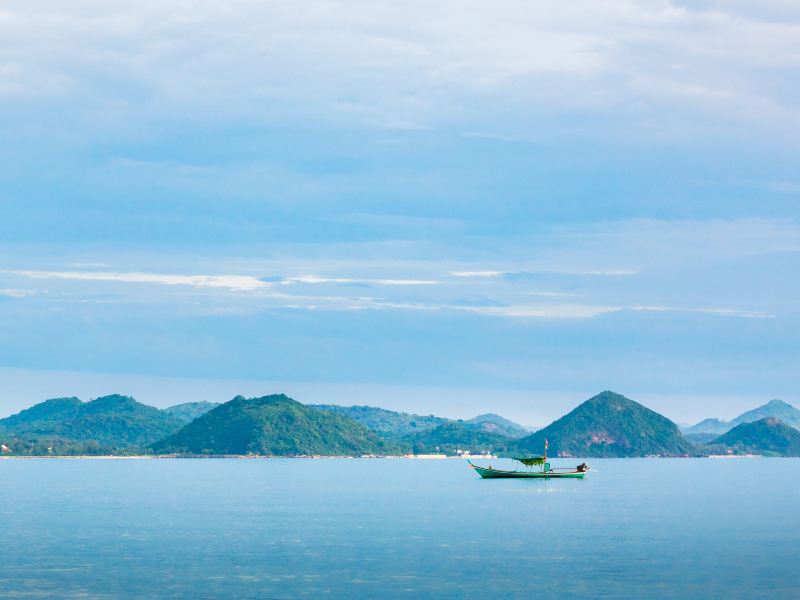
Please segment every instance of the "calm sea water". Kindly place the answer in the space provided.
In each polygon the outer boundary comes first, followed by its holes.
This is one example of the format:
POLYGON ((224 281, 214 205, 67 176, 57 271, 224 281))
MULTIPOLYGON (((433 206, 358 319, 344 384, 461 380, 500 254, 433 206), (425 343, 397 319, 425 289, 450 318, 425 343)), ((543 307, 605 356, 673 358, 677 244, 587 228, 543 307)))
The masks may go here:
POLYGON ((135 598, 451 597, 456 598, 800 598, 800 459, 657 459, 588 461, 595 469, 584 481, 481 480, 460 460, 0 460, 0 597, 135 598))

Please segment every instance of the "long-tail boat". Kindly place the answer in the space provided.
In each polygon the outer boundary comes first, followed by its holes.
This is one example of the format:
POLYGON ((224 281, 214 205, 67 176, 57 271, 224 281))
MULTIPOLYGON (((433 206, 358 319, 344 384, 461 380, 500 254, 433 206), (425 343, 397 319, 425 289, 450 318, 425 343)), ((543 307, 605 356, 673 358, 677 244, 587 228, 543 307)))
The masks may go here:
POLYGON ((583 478, 589 469, 587 464, 583 463, 573 469, 569 468, 551 468, 550 464, 547 460, 547 451, 548 445, 546 440, 545 443, 544 456, 521 457, 512 458, 530 469, 524 470, 516 470, 512 471, 496 469, 491 466, 483 467, 474 464, 468 460, 469 465, 483 478, 583 478), (535 470, 531 468, 536 466, 540 466, 542 470, 535 470))

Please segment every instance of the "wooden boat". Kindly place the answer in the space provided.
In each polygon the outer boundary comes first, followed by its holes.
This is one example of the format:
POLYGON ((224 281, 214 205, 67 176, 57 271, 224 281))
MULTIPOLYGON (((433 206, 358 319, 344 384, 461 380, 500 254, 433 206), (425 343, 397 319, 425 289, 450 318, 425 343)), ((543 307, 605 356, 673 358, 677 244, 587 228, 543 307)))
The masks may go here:
POLYGON ((469 465, 479 474, 481 478, 577 478, 582 479, 590 468, 584 463, 572 469, 553 469, 547 461, 547 441, 545 441, 545 448, 544 455, 540 457, 521 457, 512 459, 527 467, 542 466, 541 470, 517 470, 513 471, 496 469, 492 467, 482 467, 474 464, 468 460, 469 465))

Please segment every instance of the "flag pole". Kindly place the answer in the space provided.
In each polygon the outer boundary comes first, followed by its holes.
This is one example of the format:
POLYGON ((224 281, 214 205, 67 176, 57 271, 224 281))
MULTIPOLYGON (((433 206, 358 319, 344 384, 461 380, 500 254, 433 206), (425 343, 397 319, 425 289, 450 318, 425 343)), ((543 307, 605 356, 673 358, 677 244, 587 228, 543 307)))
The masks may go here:
POLYGON ((548 442, 546 438, 544 446, 544 468, 546 471, 547 467, 547 456, 548 442))

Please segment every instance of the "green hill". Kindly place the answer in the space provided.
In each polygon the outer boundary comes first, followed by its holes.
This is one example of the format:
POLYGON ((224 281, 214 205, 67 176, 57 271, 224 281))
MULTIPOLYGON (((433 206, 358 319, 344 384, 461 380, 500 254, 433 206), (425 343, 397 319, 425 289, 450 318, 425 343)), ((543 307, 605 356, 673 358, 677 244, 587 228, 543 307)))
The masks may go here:
POLYGON ((152 449, 159 453, 259 455, 285 456, 308 455, 355 455, 387 452, 395 449, 366 427, 345 416, 332 412, 310 408, 284 395, 280 394, 256 398, 246 398, 239 396, 217 407, 188 424, 176 433, 153 445, 152 449))
POLYGON ((741 423, 723 435, 711 442, 712 446, 723 446, 738 453, 770 454, 784 456, 800 456, 800 431, 774 418, 764 418, 757 421, 741 423))
POLYGON ((451 421, 434 428, 405 436, 399 441, 404 448, 408 448, 416 454, 435 453, 454 454, 457 450, 468 451, 472 453, 489 452, 504 452, 512 442, 511 438, 500 434, 483 431, 479 428, 461 421, 451 421))
POLYGON ((0 429, 7 431, 21 431, 42 426, 46 427, 48 423, 70 419, 75 417, 84 403, 76 397, 65 397, 46 400, 16 414, 0 420, 0 429))
POLYGON ((512 438, 519 438, 524 437, 530 434, 531 430, 494 413, 488 413, 463 421, 467 424, 476 427, 481 430, 488 433, 494 433, 512 438))
POLYGON ((185 424, 187 424, 218 406, 220 404, 203 401, 197 402, 189 402, 176 405, 163 409, 163 412, 176 418, 185 424))
POLYGON ((585 457, 633 457, 654 455, 665 456, 676 456, 697 454, 697 450, 681 436, 677 426, 667 418, 622 395, 605 391, 583 403, 569 413, 543 429, 518 441, 516 445, 517 451, 541 455, 545 440, 549 440, 549 452, 554 455, 585 457))
POLYGON ((448 422, 448 419, 431 415, 427 416, 393 411, 381 408, 369 406, 307 405, 314 409, 332 412, 352 419, 360 423, 369 429, 388 439, 398 439, 404 436, 434 428, 448 422))
POLYGON ((12 446, 18 453, 38 453, 44 451, 55 454, 72 454, 86 451, 92 453, 107 453, 141 448, 178 430, 182 424, 178 419, 153 407, 142 404, 130 397, 119 395, 109 395, 84 403, 76 398, 64 398, 48 400, 0 421, 0 430, 4 438, 12 441, 12 446))

